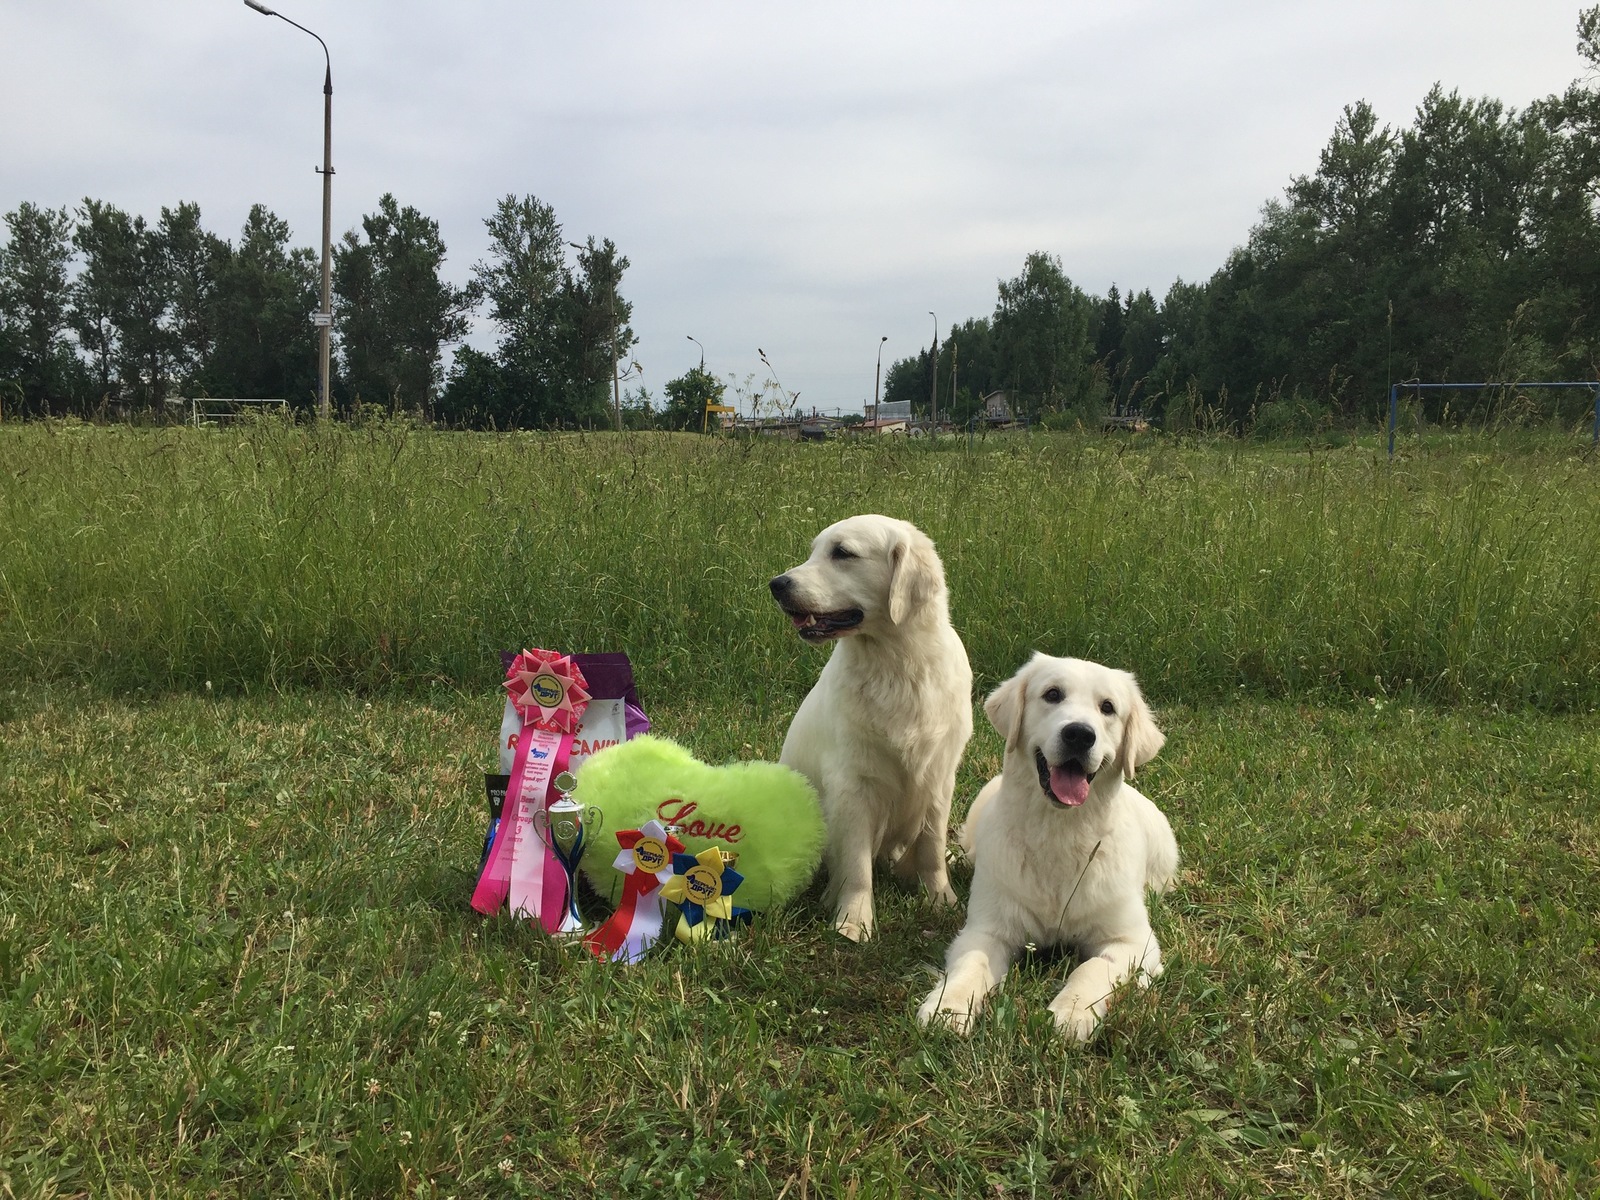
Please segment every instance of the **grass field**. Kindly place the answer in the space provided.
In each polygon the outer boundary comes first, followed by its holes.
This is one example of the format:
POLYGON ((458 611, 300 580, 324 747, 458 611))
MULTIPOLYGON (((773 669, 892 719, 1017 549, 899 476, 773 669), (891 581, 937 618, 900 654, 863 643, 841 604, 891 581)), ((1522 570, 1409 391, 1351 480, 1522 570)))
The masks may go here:
MULTIPOLYGON (((478 692, 364 700, 340 694, 114 702, 79 689, 43 688, 15 701, 0 764, 5 812, 0 1182, 17 1195, 778 1195, 1265 1195, 1590 1195, 1600 1184, 1600 953, 1594 916, 1600 888, 1600 732, 1593 719, 1363 705, 1330 710, 1279 702, 1165 709, 1170 745, 1144 781, 1175 822, 1187 870, 1156 918, 1171 964, 1155 988, 1120 1005, 1097 1041, 1080 1050, 1059 1041, 1044 1011, 1068 965, 1043 961, 1021 969, 970 1043, 919 1032, 911 1016, 958 921, 890 892, 876 942, 856 948, 826 931, 815 896, 732 946, 661 953, 631 972, 575 960, 509 920, 484 921, 466 908, 482 828, 477 775, 492 759, 496 700, 478 692)), ((658 703, 657 720, 713 760, 775 751, 785 713, 658 703)), ((998 738, 984 728, 970 754, 963 793, 997 762, 998 738)))
POLYGON ((764 598, 764 581, 799 560, 819 527, 851 512, 880 511, 914 520, 934 537, 947 563, 954 615, 983 687, 1007 676, 1033 646, 1064 648, 1131 667, 1158 696, 1201 700, 1236 692, 1341 698, 1405 688, 1428 700, 1476 699, 1586 712, 1600 703, 1600 466, 1582 441, 1543 440, 1512 456, 1476 442, 1387 462, 1374 444, 1318 452, 1047 436, 983 442, 799 445, 675 436, 435 435, 392 424, 317 433, 269 422, 222 431, 45 425, 0 427, 0 679, 101 679, 110 687, 410 687, 495 681, 498 650, 530 638, 581 651, 625 647, 657 693, 731 690, 789 698, 816 672, 764 598))
MULTIPOLYGON (((1582 1196, 1600 1191, 1600 617, 1600 464, 1559 443, 1423 447, 1391 468, 1368 445, 1329 452, 1054 439, 946 448, 712 445, 689 439, 451 438, 391 427, 311 433, 265 426, 221 433, 0 426, 0 1195, 1403 1196, 1582 1196), (494 760, 494 649, 521 643, 629 651, 656 726, 711 761, 776 756, 787 719, 822 658, 796 642, 762 588, 828 519, 863 509, 910 516, 938 539, 982 690, 1036 646, 1135 667, 1171 740, 1140 782, 1171 816, 1186 860, 1178 889, 1154 911, 1169 970, 1150 991, 1127 998, 1088 1047, 1063 1045, 1043 1011, 1069 964, 1035 960, 1017 971, 970 1042, 919 1031, 911 1017, 960 918, 888 889, 875 942, 857 948, 828 933, 815 893, 733 945, 661 952, 629 972, 580 961, 508 919, 482 920, 465 907, 482 835, 480 775, 494 760)), ((999 740, 979 717, 957 804, 998 766, 999 740)))

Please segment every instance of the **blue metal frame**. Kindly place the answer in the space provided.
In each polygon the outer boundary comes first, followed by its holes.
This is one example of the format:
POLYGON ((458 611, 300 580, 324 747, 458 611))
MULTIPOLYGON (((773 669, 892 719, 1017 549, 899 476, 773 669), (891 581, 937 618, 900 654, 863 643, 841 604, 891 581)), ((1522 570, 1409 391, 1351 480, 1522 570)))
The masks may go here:
POLYGON ((1398 408, 1398 396, 1401 388, 1418 392, 1425 390, 1477 390, 1508 387, 1520 389, 1533 388, 1583 388, 1592 390, 1595 395, 1594 419, 1592 441, 1596 446, 1600 446, 1600 381, 1563 381, 1559 382, 1488 383, 1423 383, 1417 382, 1392 384, 1390 390, 1388 438, 1388 454, 1391 459, 1394 453, 1398 408))

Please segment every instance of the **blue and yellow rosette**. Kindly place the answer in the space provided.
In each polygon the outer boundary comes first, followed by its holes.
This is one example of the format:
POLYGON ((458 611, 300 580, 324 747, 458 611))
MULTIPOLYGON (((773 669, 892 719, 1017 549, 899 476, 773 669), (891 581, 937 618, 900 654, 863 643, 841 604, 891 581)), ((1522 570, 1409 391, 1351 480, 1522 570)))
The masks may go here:
POLYGON ((673 855, 673 876, 663 887, 662 896, 679 907, 682 916, 674 934, 683 943, 725 937, 736 919, 749 919, 748 911, 733 907, 731 897, 743 881, 743 877, 731 866, 738 856, 711 845, 697 855, 677 854, 673 855))

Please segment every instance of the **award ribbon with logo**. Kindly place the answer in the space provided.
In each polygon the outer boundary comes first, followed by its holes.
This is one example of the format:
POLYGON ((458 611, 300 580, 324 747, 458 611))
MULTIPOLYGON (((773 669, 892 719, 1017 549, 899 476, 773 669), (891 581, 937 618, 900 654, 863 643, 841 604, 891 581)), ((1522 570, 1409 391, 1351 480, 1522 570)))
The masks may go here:
POLYGON ((565 872, 534 827, 534 814, 548 807, 558 796, 552 780, 566 769, 572 743, 590 698, 584 675, 570 657, 543 650, 523 650, 508 667, 505 686, 521 722, 505 803, 505 810, 471 902, 475 910, 490 916, 508 901, 513 915, 535 918, 547 932, 556 933, 565 917, 567 885, 565 872))
POLYGON ((682 915, 674 935, 683 943, 711 939, 719 929, 725 935, 736 912, 730 897, 743 881, 743 876, 731 866, 738 856, 713 845, 694 856, 685 853, 673 855, 673 876, 662 889, 664 898, 677 904, 682 915))
POLYGON ((659 939, 663 924, 662 889, 673 877, 673 858, 686 848, 659 820, 651 820, 634 830, 623 830, 616 833, 621 850, 612 866, 624 876, 623 891, 617 909, 607 921, 588 935, 584 944, 596 957, 631 964, 639 961, 647 949, 659 939))

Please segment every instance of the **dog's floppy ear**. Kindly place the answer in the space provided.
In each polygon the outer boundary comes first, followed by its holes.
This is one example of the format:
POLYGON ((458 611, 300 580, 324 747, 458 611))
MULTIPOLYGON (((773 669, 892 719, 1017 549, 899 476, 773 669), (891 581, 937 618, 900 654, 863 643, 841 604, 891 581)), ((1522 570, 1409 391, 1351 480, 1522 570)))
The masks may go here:
POLYGON ((899 625, 912 613, 933 599, 943 584, 942 566, 930 539, 913 527, 907 525, 905 533, 897 539, 890 553, 891 573, 889 596, 889 616, 894 624, 899 625))
POLYGON ((994 728, 1002 735, 1008 748, 1014 748, 1020 743, 1025 705, 1025 689, 1023 679, 1028 670, 1024 667, 994 690, 985 701, 985 712, 994 728))
POLYGON ((1126 711, 1120 755, 1122 771, 1125 778, 1130 780, 1134 778, 1136 770, 1154 758, 1164 744, 1165 736, 1157 726, 1134 676, 1127 672, 1120 672, 1124 685, 1124 702, 1126 711))

